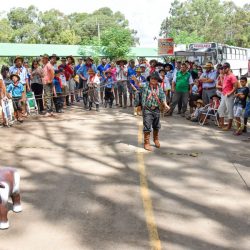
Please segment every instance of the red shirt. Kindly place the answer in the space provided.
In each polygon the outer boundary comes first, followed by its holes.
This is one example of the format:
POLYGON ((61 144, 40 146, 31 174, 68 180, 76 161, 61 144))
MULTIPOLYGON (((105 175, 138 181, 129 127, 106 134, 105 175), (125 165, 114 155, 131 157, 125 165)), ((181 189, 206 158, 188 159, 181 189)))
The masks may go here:
POLYGON ((67 64, 65 65, 62 64, 58 66, 58 69, 64 69, 64 73, 66 80, 67 82, 73 74, 74 72, 71 66, 67 64))
POLYGON ((229 93, 233 90, 234 84, 237 83, 237 78, 233 75, 235 74, 231 73, 228 75, 224 75, 222 90, 223 95, 225 95, 229 93))

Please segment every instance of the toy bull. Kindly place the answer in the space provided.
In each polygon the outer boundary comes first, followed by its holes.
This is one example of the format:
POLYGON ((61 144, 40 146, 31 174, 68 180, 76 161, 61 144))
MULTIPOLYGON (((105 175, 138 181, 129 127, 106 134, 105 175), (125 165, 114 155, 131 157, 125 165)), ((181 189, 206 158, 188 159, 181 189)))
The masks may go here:
POLYGON ((8 211, 8 209, 7 205, 9 197, 11 197, 13 204, 13 211, 17 213, 22 211, 22 209, 20 201, 20 191, 19 187, 20 181, 20 176, 17 171, 17 170, 13 168, 6 167, 0 169, 0 229, 5 229, 9 228, 9 223, 7 215, 8 211))

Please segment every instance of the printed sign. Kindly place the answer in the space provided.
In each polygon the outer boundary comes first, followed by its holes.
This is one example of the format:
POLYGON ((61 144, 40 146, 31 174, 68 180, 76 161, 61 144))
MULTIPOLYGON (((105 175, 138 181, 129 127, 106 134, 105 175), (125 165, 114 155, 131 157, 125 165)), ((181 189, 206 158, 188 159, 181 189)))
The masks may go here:
POLYGON ((174 42, 173 38, 161 38, 163 39, 158 39, 158 54, 159 56, 168 55, 174 55, 174 42))
POLYGON ((211 48, 212 46, 212 44, 207 44, 203 43, 205 44, 193 44, 190 46, 192 50, 193 49, 198 49, 207 48, 211 48))

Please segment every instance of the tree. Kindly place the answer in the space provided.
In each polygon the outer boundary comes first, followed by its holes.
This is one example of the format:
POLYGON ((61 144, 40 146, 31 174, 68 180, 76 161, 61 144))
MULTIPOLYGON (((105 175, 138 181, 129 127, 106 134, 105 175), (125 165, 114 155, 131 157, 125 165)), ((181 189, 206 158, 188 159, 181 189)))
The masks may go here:
POLYGON ((121 28, 110 28, 103 33, 101 37, 101 45, 103 48, 103 54, 108 57, 112 59, 123 58, 127 57, 130 51, 130 48, 133 44, 133 37, 132 39, 130 30, 121 28))
POLYGON ((185 43, 190 41, 195 42, 212 42, 210 41, 233 44, 240 46, 250 46, 249 31, 250 16, 249 7, 246 5, 242 8, 236 6, 233 2, 229 1, 223 2, 219 0, 188 0, 184 1, 175 0, 172 4, 168 17, 162 22, 160 35, 164 35, 165 36, 173 34, 175 35, 174 39, 181 43, 185 43), (189 38, 184 35, 188 34, 189 38))
POLYGON ((109 8, 101 8, 91 13, 73 13, 69 15, 66 15, 55 9, 53 9, 43 12, 39 11, 34 5, 27 8, 20 8, 22 7, 12 8, 7 14, 7 18, 1 17, 0 15, 0 41, 3 42, 37 43, 56 44, 77 44, 90 45, 95 44, 96 39, 103 33, 111 28, 123 29, 129 32, 134 44, 138 43, 138 38, 136 38, 136 31, 129 28, 129 24, 124 15, 120 12, 114 12, 109 8))

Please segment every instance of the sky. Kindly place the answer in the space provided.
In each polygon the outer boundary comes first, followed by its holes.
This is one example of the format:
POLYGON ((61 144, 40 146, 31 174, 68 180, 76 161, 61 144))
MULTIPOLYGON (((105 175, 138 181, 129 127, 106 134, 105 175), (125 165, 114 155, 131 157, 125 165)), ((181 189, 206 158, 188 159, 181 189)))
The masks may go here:
MULTIPOLYGON (((0 13, 9 11, 12 7, 27 7, 31 5, 35 5, 38 9, 43 11, 54 8, 66 14, 69 14, 73 12, 86 12, 90 13, 102 7, 110 7, 114 11, 118 11, 122 12, 129 21, 130 27, 138 31, 137 35, 140 39, 140 47, 157 47, 156 40, 153 38, 159 36, 160 28, 162 22, 166 17, 168 15, 172 0, 72 0, 68 1, 56 0, 44 0, 40 1, 34 0, 8 0, 6 1, 1 1, 0 8, 0 13)), ((233 0, 237 5, 242 6, 246 3, 249 3, 250 0, 233 0)))

